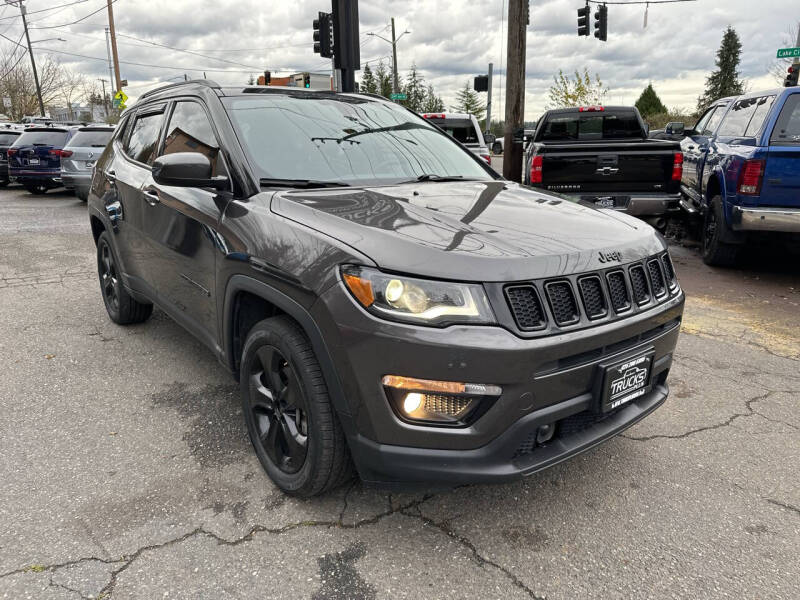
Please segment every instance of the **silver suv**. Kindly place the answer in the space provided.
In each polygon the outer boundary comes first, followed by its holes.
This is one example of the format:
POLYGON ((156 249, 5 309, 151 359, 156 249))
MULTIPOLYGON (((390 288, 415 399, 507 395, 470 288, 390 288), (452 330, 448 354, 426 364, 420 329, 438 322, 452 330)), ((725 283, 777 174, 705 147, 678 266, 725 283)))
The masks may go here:
POLYGON ((491 156, 478 122, 475 116, 467 113, 446 113, 423 113, 422 116, 442 129, 451 137, 465 146, 471 151, 482 158, 487 164, 491 164, 491 156))

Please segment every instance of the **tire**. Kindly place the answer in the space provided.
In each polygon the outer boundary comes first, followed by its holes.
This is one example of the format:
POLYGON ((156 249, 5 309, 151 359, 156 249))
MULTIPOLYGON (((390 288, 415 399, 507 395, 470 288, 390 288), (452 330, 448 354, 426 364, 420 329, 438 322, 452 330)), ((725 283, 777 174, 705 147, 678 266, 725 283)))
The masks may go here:
POLYGON ((712 266, 731 266, 736 263, 739 247, 740 246, 723 242, 722 238, 727 228, 723 212, 721 196, 717 195, 711 199, 704 216, 702 234, 702 256, 705 263, 712 266))
POLYGON ((318 362, 307 336, 295 322, 286 316, 278 316, 260 321, 250 330, 243 348, 240 375, 243 411, 249 436, 262 467, 276 485, 286 494, 301 497, 311 497, 330 491, 352 477, 352 465, 345 437, 329 398, 327 387, 318 362))
POLYGON ((134 299, 125 289, 119 276, 117 265, 119 264, 110 241, 109 233, 105 231, 100 234, 97 244, 97 255, 98 273, 103 300, 110 319, 117 324, 124 325, 139 323, 146 321, 152 313, 153 305, 149 303, 141 303, 134 299))
POLYGON ((30 193, 36 195, 44 195, 49 190, 49 186, 45 184, 25 184, 25 189, 30 193))
POLYGON ((74 192, 76 197, 80 200, 87 203, 89 191, 90 190, 81 188, 76 188, 74 192))
POLYGON ((496 155, 502 155, 503 153, 503 147, 501 143, 497 142, 495 142, 492 147, 492 152, 496 155))
POLYGON ((10 182, 9 180, 0 180, 0 188, 8 186, 10 182))

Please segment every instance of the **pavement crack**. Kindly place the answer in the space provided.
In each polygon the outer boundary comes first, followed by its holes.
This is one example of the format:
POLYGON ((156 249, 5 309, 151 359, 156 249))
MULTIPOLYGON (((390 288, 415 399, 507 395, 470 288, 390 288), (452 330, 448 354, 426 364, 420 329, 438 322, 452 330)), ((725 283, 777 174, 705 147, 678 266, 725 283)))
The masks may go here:
POLYGON ((689 430, 680 434, 669 435, 661 434, 646 436, 633 436, 629 434, 619 434, 623 438, 636 441, 649 441, 657 439, 683 439, 696 434, 729 426, 736 420, 740 418, 750 417, 757 414, 763 417, 760 413, 756 412, 753 406, 754 403, 765 400, 775 393, 780 393, 780 391, 770 390, 765 393, 746 400, 745 407, 748 412, 739 412, 735 413, 722 422, 689 430))
POLYGON ((764 500, 771 504, 793 512, 799 516, 800 516, 800 508, 794 506, 780 501, 769 498, 764 498, 764 500))
POLYGON ((538 595, 507 568, 481 554, 473 543, 466 537, 457 533, 446 521, 442 522, 437 522, 423 514, 417 505, 416 515, 406 510, 402 512, 407 516, 420 519, 426 525, 435 528, 455 541, 468 550, 472 555, 473 560, 482 568, 486 565, 490 565, 502 573, 517 587, 527 593, 529 597, 535 600, 546 600, 546 597, 538 595))

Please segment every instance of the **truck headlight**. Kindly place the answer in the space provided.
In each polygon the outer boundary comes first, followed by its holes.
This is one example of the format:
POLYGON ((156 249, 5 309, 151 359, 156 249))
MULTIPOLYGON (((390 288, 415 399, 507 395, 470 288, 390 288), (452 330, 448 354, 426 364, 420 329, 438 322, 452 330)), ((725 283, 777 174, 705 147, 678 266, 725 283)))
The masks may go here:
POLYGON ((496 321, 482 285, 474 284, 434 281, 384 273, 372 268, 353 266, 344 266, 341 271, 345 285, 361 305, 375 315, 394 320, 439 326, 456 323, 495 323, 496 321))

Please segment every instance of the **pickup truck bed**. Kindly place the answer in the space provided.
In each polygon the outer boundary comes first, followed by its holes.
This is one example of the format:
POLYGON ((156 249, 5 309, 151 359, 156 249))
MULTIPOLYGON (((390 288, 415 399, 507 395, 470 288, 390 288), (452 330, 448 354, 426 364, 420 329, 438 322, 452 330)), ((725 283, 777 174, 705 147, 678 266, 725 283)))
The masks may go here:
POLYGON ((602 207, 625 211, 638 216, 659 216, 678 209, 682 155, 677 141, 647 139, 645 126, 635 108, 619 107, 590 107, 586 109, 565 109, 549 111, 540 120, 532 141, 526 151, 525 184, 564 194, 597 204, 602 207))

